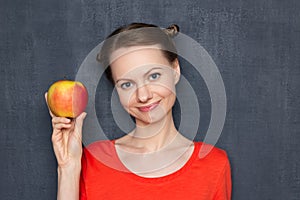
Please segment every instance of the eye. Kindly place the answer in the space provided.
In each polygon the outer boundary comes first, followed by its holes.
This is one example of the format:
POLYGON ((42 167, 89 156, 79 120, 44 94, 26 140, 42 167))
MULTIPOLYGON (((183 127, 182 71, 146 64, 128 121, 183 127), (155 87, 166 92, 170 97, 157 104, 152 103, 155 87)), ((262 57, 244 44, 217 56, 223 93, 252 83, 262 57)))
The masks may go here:
POLYGON ((157 79, 162 75, 158 73, 154 73, 150 75, 149 78, 151 80, 155 80, 157 79))
POLYGON ((130 88, 133 84, 130 82, 124 82, 126 83, 122 83, 121 86, 122 89, 126 89, 130 88))

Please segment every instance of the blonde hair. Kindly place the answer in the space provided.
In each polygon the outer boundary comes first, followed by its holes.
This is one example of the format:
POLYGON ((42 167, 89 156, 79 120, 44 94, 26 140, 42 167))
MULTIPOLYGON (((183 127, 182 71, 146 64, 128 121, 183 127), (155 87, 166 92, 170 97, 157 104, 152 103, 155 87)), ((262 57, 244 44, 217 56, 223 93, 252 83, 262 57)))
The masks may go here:
POLYGON ((122 47, 127 47, 149 45, 153 45, 157 44, 160 45, 163 54, 167 60, 171 63, 175 61, 178 57, 176 48, 172 38, 176 36, 179 31, 179 27, 174 24, 168 27, 169 28, 162 29, 157 26, 152 24, 138 23, 132 23, 125 26, 120 27, 111 33, 106 39, 100 51, 97 56, 97 60, 105 66, 103 67, 107 67, 105 71, 107 77, 113 84, 114 82, 110 67, 110 56, 113 52, 122 47))

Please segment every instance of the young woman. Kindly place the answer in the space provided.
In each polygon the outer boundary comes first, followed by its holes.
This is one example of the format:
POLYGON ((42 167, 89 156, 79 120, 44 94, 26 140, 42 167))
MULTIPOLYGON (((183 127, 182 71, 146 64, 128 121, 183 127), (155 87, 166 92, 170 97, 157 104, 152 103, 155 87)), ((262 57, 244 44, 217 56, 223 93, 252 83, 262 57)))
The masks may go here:
POLYGON ((101 141, 95 142, 82 149, 82 126, 86 113, 83 113, 74 120, 54 116, 51 112, 53 128, 52 140, 55 153, 58 163, 58 199, 86 199, 90 200, 107 199, 168 199, 227 200, 231 198, 231 183, 230 166, 226 153, 222 150, 214 147, 204 158, 199 158, 199 150, 203 143, 191 141, 185 137, 175 128, 172 113, 172 108, 176 99, 176 92, 175 87, 180 78, 180 69, 175 46, 172 39, 179 31, 178 26, 174 25, 166 29, 161 29, 155 25, 139 23, 134 23, 115 30, 107 39, 103 45, 101 51, 98 55, 98 59, 104 66, 108 66, 106 73, 116 88, 120 102, 124 108, 135 120, 136 127, 125 136, 112 141, 101 141))

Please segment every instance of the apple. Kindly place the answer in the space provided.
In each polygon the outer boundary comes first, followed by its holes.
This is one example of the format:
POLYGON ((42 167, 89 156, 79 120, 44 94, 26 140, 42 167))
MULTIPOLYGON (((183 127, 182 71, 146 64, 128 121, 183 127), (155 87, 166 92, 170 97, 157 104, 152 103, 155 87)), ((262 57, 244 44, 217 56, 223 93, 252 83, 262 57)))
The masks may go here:
POLYGON ((79 115, 85 110, 88 100, 88 93, 86 88, 81 82, 68 80, 61 80, 52 84, 49 89, 47 95, 47 101, 49 108, 54 115, 60 117, 76 118, 79 115))

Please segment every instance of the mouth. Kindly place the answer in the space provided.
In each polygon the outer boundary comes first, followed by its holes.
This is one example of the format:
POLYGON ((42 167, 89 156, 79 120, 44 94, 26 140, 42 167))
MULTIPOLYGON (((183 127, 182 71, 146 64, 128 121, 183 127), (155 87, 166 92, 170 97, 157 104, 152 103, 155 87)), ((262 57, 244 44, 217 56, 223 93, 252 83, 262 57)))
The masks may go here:
POLYGON ((138 107, 139 111, 144 112, 148 112, 154 109, 159 105, 160 101, 159 99, 159 101, 152 103, 146 106, 144 106, 138 107))

